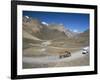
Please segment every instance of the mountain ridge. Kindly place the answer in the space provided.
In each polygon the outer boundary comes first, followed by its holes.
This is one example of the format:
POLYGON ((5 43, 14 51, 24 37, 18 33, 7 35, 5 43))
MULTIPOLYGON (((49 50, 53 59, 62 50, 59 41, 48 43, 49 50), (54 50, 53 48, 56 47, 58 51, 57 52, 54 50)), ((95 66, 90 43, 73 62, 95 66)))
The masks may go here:
MULTIPOLYGON (((65 37, 69 37, 70 38, 76 35, 76 33, 69 30, 70 29, 66 29, 65 30, 64 25, 60 24, 49 24, 45 22, 41 22, 41 21, 37 19, 31 18, 27 16, 28 17, 23 17, 23 29, 27 31, 33 35, 40 38, 44 39, 46 39, 41 36, 45 35, 43 36, 46 36, 46 34, 51 36, 55 36, 56 39, 56 36, 58 36, 57 34, 58 32, 59 36, 61 35, 65 37), (43 35, 40 35, 42 34, 43 32, 43 35), (55 34, 52 34, 53 33, 55 34)), ((55 39, 54 38, 51 37, 51 39, 55 39)))

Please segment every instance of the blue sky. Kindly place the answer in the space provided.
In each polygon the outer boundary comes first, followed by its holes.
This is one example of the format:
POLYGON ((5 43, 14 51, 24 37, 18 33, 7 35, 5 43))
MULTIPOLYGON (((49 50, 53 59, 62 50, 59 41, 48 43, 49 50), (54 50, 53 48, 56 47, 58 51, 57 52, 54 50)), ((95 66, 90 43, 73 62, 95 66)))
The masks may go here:
POLYGON ((59 24, 63 24, 65 28, 67 28, 75 32, 82 32, 89 28, 89 14, 77 13, 64 13, 58 12, 60 13, 56 12, 58 13, 54 12, 42 12, 38 11, 40 12, 36 11, 23 11, 23 16, 27 16, 32 17, 38 19, 43 22, 45 22, 49 24, 52 23, 59 24))

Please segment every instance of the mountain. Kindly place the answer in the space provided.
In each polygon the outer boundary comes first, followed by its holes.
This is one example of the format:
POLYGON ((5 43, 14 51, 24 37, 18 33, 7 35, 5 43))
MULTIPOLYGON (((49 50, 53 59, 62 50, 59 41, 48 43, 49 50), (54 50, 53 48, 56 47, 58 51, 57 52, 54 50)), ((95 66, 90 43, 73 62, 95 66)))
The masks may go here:
POLYGON ((80 37, 85 37, 89 38, 89 32, 90 32, 88 28, 87 30, 86 30, 82 33, 79 34, 80 37))
POLYGON ((74 36, 74 34, 69 30, 64 28, 64 26, 60 24, 47 24, 46 22, 42 22, 36 19, 31 18, 27 16, 24 16, 23 19, 23 30, 30 34, 31 34, 31 35, 43 40, 57 39, 60 38, 66 38, 74 36))
POLYGON ((76 43, 81 44, 84 46, 88 46, 89 44, 89 29, 85 30, 85 31, 81 33, 76 36, 75 35, 74 41, 75 39, 76 43))
POLYGON ((39 33, 41 28, 43 27, 41 26, 40 25, 40 21, 36 19, 31 18, 27 16, 24 16, 23 19, 23 46, 24 50, 26 48, 32 47, 32 44, 38 44, 42 42, 43 41, 31 33, 39 33))
POLYGON ((70 31, 69 29, 65 29, 65 31, 64 31, 66 35, 70 38, 72 38, 78 35, 80 33, 70 31))
POLYGON ((39 32, 42 27, 42 26, 39 20, 31 18, 27 18, 26 16, 24 17, 23 18, 23 30, 25 30, 29 33, 32 34, 30 33, 35 33, 39 32))
POLYGON ((67 43, 67 47, 69 44, 70 46, 74 46, 78 45, 85 46, 89 45, 89 29, 88 29, 82 33, 78 33, 71 31, 67 28, 65 29, 64 25, 62 24, 49 24, 45 22, 43 22, 37 19, 31 17, 25 16, 23 16, 23 40, 24 48, 27 48, 32 46, 32 44, 42 44, 42 42, 49 40, 53 41, 52 44, 52 45, 56 45, 55 44, 60 46, 62 45, 59 44, 63 42, 64 44, 62 46, 66 45, 67 43), (54 42, 58 42, 57 44, 54 42))

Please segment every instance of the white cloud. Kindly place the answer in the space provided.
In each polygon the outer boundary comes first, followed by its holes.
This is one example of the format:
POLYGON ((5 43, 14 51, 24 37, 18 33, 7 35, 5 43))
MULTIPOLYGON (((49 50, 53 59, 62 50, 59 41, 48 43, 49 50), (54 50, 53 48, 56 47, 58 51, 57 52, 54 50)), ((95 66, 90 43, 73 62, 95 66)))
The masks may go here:
POLYGON ((44 22, 41 23, 48 26, 48 23, 44 22))
POLYGON ((29 18, 29 16, 24 16, 27 18, 29 18))

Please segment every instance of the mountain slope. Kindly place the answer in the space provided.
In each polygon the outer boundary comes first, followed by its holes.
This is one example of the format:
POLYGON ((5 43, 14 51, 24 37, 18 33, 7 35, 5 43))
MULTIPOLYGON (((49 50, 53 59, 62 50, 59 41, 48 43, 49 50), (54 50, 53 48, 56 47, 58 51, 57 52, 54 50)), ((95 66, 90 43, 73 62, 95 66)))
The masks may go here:
POLYGON ((66 35, 64 27, 64 26, 58 24, 57 26, 57 24, 53 25, 49 24, 51 25, 48 25, 42 24, 42 22, 36 19, 31 18, 23 17, 23 30, 32 35, 40 39, 47 40, 49 40, 61 38, 68 38, 69 36, 67 34, 71 32, 68 32, 66 35))
POLYGON ((89 29, 87 29, 87 30, 82 33, 81 33, 76 36, 78 38, 74 38, 77 43, 80 44, 85 45, 83 46, 88 46, 89 44, 89 29))
POLYGON ((23 31, 23 38, 26 38, 39 41, 43 41, 42 40, 30 34, 24 30, 23 31))
POLYGON ((60 24, 49 24, 45 22, 39 21, 41 20, 35 19, 27 16, 25 17, 24 15, 23 20, 23 40, 26 45, 30 45, 30 43, 33 44, 39 44, 43 42, 44 41, 51 40, 52 42, 53 47, 54 45, 59 46, 64 46, 64 47, 68 46, 66 47, 71 46, 76 46, 78 45, 85 46, 89 45, 89 29, 85 31, 82 33, 77 33, 73 32, 68 29, 66 29, 65 30, 64 25, 60 24))

